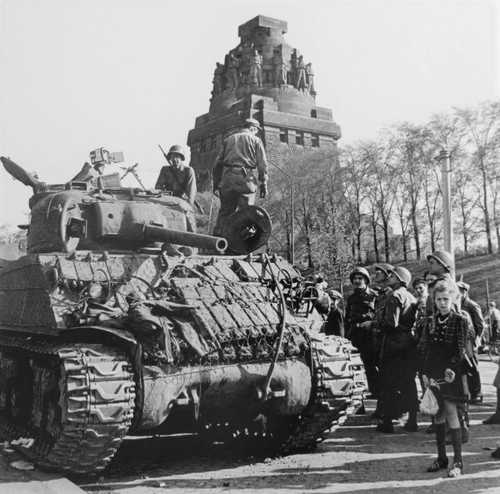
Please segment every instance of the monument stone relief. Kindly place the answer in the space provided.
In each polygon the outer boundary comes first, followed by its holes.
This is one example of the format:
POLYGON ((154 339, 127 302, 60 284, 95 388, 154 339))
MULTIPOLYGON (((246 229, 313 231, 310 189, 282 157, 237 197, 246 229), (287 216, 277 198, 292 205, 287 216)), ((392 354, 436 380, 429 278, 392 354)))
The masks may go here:
POLYGON ((340 127, 333 121, 332 110, 316 105, 316 85, 312 62, 286 42, 287 22, 259 15, 238 27, 240 41, 237 46, 229 50, 214 67, 209 112, 197 117, 194 128, 189 132, 188 141, 191 151, 191 165, 196 170, 200 191, 210 187, 211 173, 218 152, 226 135, 240 127, 245 119, 250 117, 259 120, 263 129, 261 137, 270 156, 284 151, 284 146, 301 146, 306 149, 322 148, 335 148, 340 135, 340 127))

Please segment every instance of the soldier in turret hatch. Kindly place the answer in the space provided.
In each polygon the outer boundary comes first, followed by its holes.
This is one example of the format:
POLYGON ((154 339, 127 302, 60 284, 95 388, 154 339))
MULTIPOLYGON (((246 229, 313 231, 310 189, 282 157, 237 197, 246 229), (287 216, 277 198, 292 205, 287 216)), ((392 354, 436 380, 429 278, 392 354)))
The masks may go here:
POLYGON ((195 172, 190 166, 185 164, 185 154, 182 145, 172 145, 165 157, 171 166, 163 166, 161 170, 154 189, 170 192, 174 196, 183 198, 188 201, 191 205, 194 205, 197 191, 195 172))

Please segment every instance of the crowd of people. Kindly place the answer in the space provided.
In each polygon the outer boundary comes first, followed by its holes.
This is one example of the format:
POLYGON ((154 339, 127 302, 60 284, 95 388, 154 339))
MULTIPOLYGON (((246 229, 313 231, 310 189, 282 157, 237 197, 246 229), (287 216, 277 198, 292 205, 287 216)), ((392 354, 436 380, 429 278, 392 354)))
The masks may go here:
MULTIPOLYGON (((494 302, 490 303, 488 317, 490 324, 486 325, 480 305, 469 297, 470 286, 464 281, 455 281, 453 257, 447 251, 437 251, 427 256, 427 270, 423 277, 412 278, 410 271, 404 267, 381 263, 369 270, 363 267, 355 267, 349 275, 353 291, 345 300, 345 311, 341 309, 342 294, 334 289, 327 292, 331 301, 323 329, 325 333, 346 336, 358 350, 365 368, 370 396, 378 401, 372 416, 378 423, 375 429, 383 433, 394 433, 394 421, 406 415, 405 431, 411 432, 418 431, 417 413, 419 408, 418 381, 422 392, 430 387, 438 397, 439 409, 427 431, 435 434, 438 455, 428 469, 431 473, 446 468, 450 477, 459 476, 463 470, 462 443, 468 441, 469 433, 468 405, 483 402, 477 352, 481 345, 497 338, 500 318, 494 302), (453 459, 449 462, 446 451, 446 443, 452 443, 453 459)), ((486 424, 500 423, 500 370, 494 383, 498 391, 497 410, 494 415, 485 420, 486 424)))

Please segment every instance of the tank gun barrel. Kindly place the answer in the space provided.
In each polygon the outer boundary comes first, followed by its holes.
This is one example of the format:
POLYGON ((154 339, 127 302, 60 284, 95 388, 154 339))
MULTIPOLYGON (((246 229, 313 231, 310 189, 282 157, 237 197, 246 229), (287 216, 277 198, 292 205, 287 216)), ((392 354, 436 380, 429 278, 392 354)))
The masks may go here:
POLYGON ((142 229, 145 241, 159 241, 205 249, 215 250, 222 253, 226 250, 228 244, 225 238, 202 234, 175 230, 152 225, 139 225, 142 229))
POLYGON ((38 188, 42 183, 42 182, 35 178, 32 174, 28 173, 25 169, 10 159, 6 157, 0 157, 0 159, 4 167, 9 174, 21 182, 25 185, 30 186, 34 189, 38 188))

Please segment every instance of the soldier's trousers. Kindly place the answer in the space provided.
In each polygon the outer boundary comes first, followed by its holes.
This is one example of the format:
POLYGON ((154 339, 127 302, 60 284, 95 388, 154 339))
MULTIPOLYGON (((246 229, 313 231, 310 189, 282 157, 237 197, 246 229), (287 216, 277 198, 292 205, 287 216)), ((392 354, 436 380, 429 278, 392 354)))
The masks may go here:
POLYGON ((220 186, 220 208, 213 235, 222 235, 229 217, 239 209, 243 207, 255 204, 255 198, 257 186, 254 176, 251 172, 240 168, 224 168, 220 186))
POLYGON ((377 365, 377 360, 375 352, 372 350, 360 349, 360 356, 365 368, 365 373, 367 378, 369 391, 372 395, 377 396, 379 392, 379 373, 377 365))
POLYGON ((418 400, 416 383, 415 379, 417 365, 416 358, 409 353, 404 353, 399 356, 394 356, 382 359, 380 374, 380 396, 382 404, 381 411, 384 418, 391 419, 398 418, 403 412, 416 412, 418 409, 418 400))

